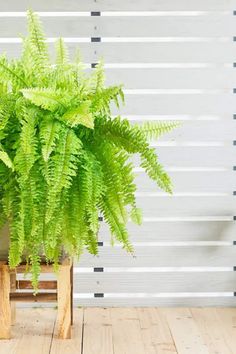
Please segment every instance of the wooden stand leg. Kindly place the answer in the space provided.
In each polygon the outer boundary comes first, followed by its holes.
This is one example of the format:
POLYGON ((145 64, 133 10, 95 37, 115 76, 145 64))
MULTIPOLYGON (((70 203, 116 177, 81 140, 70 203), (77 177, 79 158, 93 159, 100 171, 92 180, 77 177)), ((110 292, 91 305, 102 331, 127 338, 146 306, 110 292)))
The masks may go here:
POLYGON ((72 265, 71 260, 67 259, 59 266, 58 285, 57 293, 58 299, 58 308, 57 323, 58 339, 67 339, 71 338, 71 267, 72 265))
POLYGON ((10 275, 9 268, 7 265, 0 262, 0 339, 10 339, 11 315, 10 294, 10 275))
POLYGON ((73 325, 73 263, 71 264, 70 275, 70 279, 71 285, 70 283, 71 289, 71 325, 73 325))
MULTIPOLYGON (((10 271, 10 291, 11 293, 15 293, 16 289, 16 271, 14 270, 12 271, 10 271)), ((11 324, 15 324, 16 318, 16 303, 13 301, 11 301, 11 324)))

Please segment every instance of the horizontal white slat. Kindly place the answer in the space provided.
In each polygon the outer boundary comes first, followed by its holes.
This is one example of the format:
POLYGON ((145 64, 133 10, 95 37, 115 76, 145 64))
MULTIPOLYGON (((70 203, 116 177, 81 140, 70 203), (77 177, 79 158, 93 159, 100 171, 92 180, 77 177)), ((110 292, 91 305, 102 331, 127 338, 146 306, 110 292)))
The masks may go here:
POLYGON ((147 196, 145 197, 137 197, 137 204, 142 208, 144 217, 152 217, 159 216, 157 217, 168 216, 194 216, 196 215, 200 216, 234 215, 236 208, 236 197, 232 196, 215 197, 205 196, 204 197, 198 196, 194 197, 176 196, 153 197, 147 196))
POLYGON ((45 1, 31 0, 12 0, 8 2, 0 2, 0 11, 24 11, 30 7, 37 11, 131 11, 153 11, 151 10, 160 11, 211 11, 232 10, 235 6, 234 0, 228 0, 224 1, 220 0, 182 0, 174 3, 173 0, 162 0, 158 1, 154 0, 149 0, 148 2, 144 2, 141 0, 127 1, 123 0, 118 2, 113 0, 99 0, 95 2, 92 0, 76 0, 78 1, 70 0, 53 0, 49 2, 45 1))
POLYGON ((229 114, 233 115, 235 108, 235 94, 203 94, 193 95, 176 94, 144 95, 126 95, 126 104, 119 109, 113 109, 113 114, 119 113, 126 115, 133 114, 131 115, 140 114, 156 114, 175 115, 173 114, 181 115, 192 114, 199 115, 203 114, 208 115, 214 115, 229 114))
POLYGON ((135 257, 127 253, 122 249, 115 247, 101 247, 100 250, 99 256, 93 256, 89 254, 84 254, 76 265, 83 267, 141 267, 150 267, 161 266, 159 267, 184 266, 235 266, 236 246, 210 246, 204 247, 200 246, 166 247, 152 247, 136 247, 135 252, 135 257))
POLYGON ((161 142, 168 141, 172 141, 172 143, 180 144, 185 142, 192 141, 192 143, 196 142, 214 143, 227 142, 231 144, 235 138, 236 120, 233 120, 231 116, 231 119, 224 119, 217 121, 203 121, 199 120, 187 121, 180 122, 180 126, 172 130, 171 132, 160 137, 156 143, 161 142))
MULTIPOLYGON (((223 193, 231 195, 236 186, 235 180, 236 176, 235 171, 231 171, 219 172, 170 172, 168 173, 172 180, 173 184, 173 189, 174 193, 223 193)), ((146 176, 145 172, 136 173, 136 181, 138 188, 138 192, 158 192, 156 183, 146 176)))
POLYGON ((106 69, 107 84, 115 84, 119 82, 123 83, 125 88, 130 89, 134 88, 155 89, 215 89, 219 88, 230 89, 235 86, 236 78, 236 69, 232 67, 230 68, 221 68, 191 69, 162 68, 138 69, 133 68, 121 69, 106 69))
POLYGON ((234 292, 236 289, 236 272, 205 272, 195 273, 188 272, 148 273, 148 275, 145 273, 116 273, 115 275, 111 273, 99 272, 100 273, 80 274, 76 274, 74 277, 74 293, 140 293, 145 292, 149 293, 164 292, 198 292, 200 288, 202 292, 234 292))
MULTIPOLYGON (((136 225, 130 222, 127 224, 130 240, 136 243, 141 242, 182 241, 190 242, 195 241, 229 241, 236 240, 236 225, 234 221, 215 221, 213 222, 205 221, 190 222, 179 221, 175 222, 155 222, 149 223, 143 222, 141 226, 136 225)), ((99 241, 104 241, 108 242, 110 239, 110 232, 108 227, 105 222, 102 222, 99 234, 99 241)))
POLYGON ((232 40, 228 42, 197 43, 176 43, 172 42, 166 43, 95 43, 94 47, 96 47, 97 57, 103 57, 106 62, 162 62, 190 62, 194 63, 199 62, 213 62, 217 64, 225 62, 232 62, 232 58, 235 57, 236 51, 236 47, 232 40))
MULTIPOLYGON (((136 16, 114 17, 105 16, 87 17, 42 17, 42 21, 44 26, 45 32, 48 37, 56 37, 60 36, 67 37, 132 37, 205 37, 213 37, 234 36, 235 19, 232 12, 226 13, 210 13, 197 16, 172 16, 146 17, 136 16)), ((24 17, 13 18, 3 17, 0 23, 0 37, 17 37, 19 33, 26 34, 26 21, 24 17)))
MULTIPOLYGON (((236 57, 236 47, 231 39, 228 41, 204 43, 199 42, 193 43, 189 42, 183 43, 168 42, 164 43, 97 43, 68 43, 68 47, 70 55, 73 55, 77 47, 81 48, 81 52, 85 62, 96 62, 103 56, 105 63, 188 63, 214 63, 215 66, 224 64, 225 62, 232 63, 232 58, 236 57)), ((12 57, 18 56, 20 51, 21 46, 20 43, 14 44, 1 43, 0 47, 0 51, 5 51, 12 57)), ((53 47, 51 43, 49 47, 53 47)))
MULTIPOLYGON (((74 306, 83 306, 94 307, 98 306, 107 307, 115 307, 113 306, 124 307, 139 306, 146 307, 154 306, 163 307, 186 307, 184 306, 193 307, 199 306, 206 307, 223 307, 221 306, 235 307, 236 303, 236 298, 230 293, 226 293, 226 297, 223 293, 217 293, 217 296, 212 296, 216 294, 214 292, 213 295, 209 294, 204 295, 206 296, 196 297, 193 293, 191 297, 158 297, 160 298, 154 297, 141 296, 133 297, 116 297, 94 298, 93 294, 90 296, 81 298, 75 297, 74 300, 74 306)), ((51 303, 38 303, 35 305, 32 303, 16 303, 17 308, 40 307, 45 308, 49 308, 56 307, 51 303)))
MULTIPOLYGON (((234 145, 230 147, 183 147, 178 146, 170 147, 157 147, 156 150, 159 157, 159 161, 167 167, 197 167, 201 168, 206 167, 226 167, 232 170, 232 167, 235 163, 235 159, 234 155, 236 150, 234 145)), ((138 156, 133 158, 134 163, 138 166, 139 162, 138 156)))
POLYGON ((187 297, 179 298, 181 297, 173 298, 167 297, 163 298, 141 297, 131 297, 123 298, 119 297, 115 298, 91 298, 75 299, 74 304, 78 306, 101 306, 106 307, 112 306, 112 307, 116 306, 120 307, 121 306, 143 306, 150 307, 148 306, 169 307, 183 307, 187 306, 189 307, 204 306, 202 307, 230 306, 235 307, 236 303, 236 299, 233 295, 229 296, 222 296, 219 294, 218 296, 210 297, 206 295, 205 297, 194 297, 194 295, 191 297, 187 297))

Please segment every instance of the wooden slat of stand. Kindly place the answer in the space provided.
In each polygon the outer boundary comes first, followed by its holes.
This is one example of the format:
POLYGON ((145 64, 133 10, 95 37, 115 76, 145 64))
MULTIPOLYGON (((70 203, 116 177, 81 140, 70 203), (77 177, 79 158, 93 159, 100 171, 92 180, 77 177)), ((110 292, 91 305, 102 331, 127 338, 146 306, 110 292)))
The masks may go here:
MULTIPOLYGON (((10 272, 10 292, 12 293, 16 291, 16 272, 17 271, 13 270, 11 271, 10 272)), ((16 316, 16 305, 14 301, 11 301, 11 324, 15 324, 16 316)))
POLYGON ((20 302, 53 302, 57 301, 57 293, 39 293, 35 295, 34 293, 11 293, 10 295, 10 299, 11 301, 20 302))
MULTIPOLYGON (((67 258, 60 263, 59 268, 58 277, 57 281, 47 280, 43 281, 39 281, 38 290, 57 290, 57 292, 42 292, 35 295, 33 292, 16 292, 16 290, 28 289, 32 289, 31 281, 25 280, 16 280, 16 273, 24 273, 28 268, 27 264, 22 264, 17 267, 15 271, 10 271, 6 262, 0 261, 0 339, 10 339, 10 326, 14 323, 15 315, 15 302, 54 302, 58 301, 58 313, 57 317, 58 339, 66 339, 71 338, 71 327, 73 320, 73 265, 71 259, 67 258)), ((53 266, 42 262, 41 267, 41 273, 53 273, 53 266)))
MULTIPOLYGON (((57 288, 57 281, 51 280, 43 280, 39 282, 38 287, 39 290, 43 289, 46 290, 48 289, 53 290, 53 289, 56 290, 57 288)), ((20 290, 25 289, 33 289, 33 287, 31 281, 27 280, 18 280, 17 282, 17 286, 16 288, 20 290)))
POLYGON ((9 296, 10 290, 10 275, 8 267, 6 263, 2 262, 0 262, 0 339, 9 339, 10 337, 11 315, 11 309, 9 296))

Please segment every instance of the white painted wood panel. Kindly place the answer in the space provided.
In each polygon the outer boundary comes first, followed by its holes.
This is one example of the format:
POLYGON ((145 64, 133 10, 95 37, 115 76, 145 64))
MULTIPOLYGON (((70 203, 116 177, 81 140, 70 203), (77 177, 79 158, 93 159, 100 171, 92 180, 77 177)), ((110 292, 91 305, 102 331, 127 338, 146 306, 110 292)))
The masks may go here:
MULTIPOLYGON (((204 193, 215 194, 222 194, 230 196, 232 195, 232 192, 235 188, 235 178, 236 176, 235 171, 231 170, 225 171, 211 171, 213 172, 204 171, 180 172, 182 171, 172 172, 168 172, 169 175, 174 183, 173 190, 174 194, 190 194, 196 195, 204 193)), ((139 171, 141 172, 136 173, 137 192, 148 192, 146 193, 158 192, 158 189, 156 183, 147 177, 143 171, 139 171)))
POLYGON ((145 195, 141 197, 139 195, 137 198, 137 204, 142 208, 144 217, 153 217, 178 216, 186 217, 191 216, 211 216, 234 215, 236 208, 236 199, 234 195, 228 196, 203 196, 171 196, 165 195, 161 197, 159 196, 145 195))
MULTIPOLYGON (((190 168, 223 168, 232 169, 232 167, 235 163, 235 146, 222 146, 216 147, 212 146, 206 147, 185 147, 181 146, 167 147, 163 147, 161 146, 156 149, 159 160, 162 163, 167 167, 190 168)), ((135 157, 132 159, 137 167, 139 164, 139 159, 135 157)))
POLYGON ((149 68, 145 69, 127 68, 122 69, 118 68, 114 69, 106 69, 107 84, 115 84, 119 82, 123 83, 125 88, 130 89, 138 88, 149 89, 209 89, 213 90, 220 89, 225 89, 232 90, 236 81, 236 69, 232 67, 202 68, 183 68, 185 69, 177 68, 149 68))
POLYGON ((130 94, 125 96, 126 105, 119 109, 113 109, 114 114, 119 113, 125 115, 145 114, 158 115, 175 115, 173 114, 182 115, 188 115, 194 112, 197 115, 215 115, 228 114, 232 116, 235 111, 235 103, 236 97, 233 93, 225 94, 173 94, 130 94))
POLYGON ((141 294, 141 296, 134 297, 130 296, 120 296, 114 297, 96 298, 90 297, 80 298, 76 298, 74 301, 75 305, 80 306, 98 306, 105 307, 109 306, 114 307, 114 306, 123 307, 139 306, 147 307, 151 306, 166 307, 194 307, 198 306, 205 307, 226 307, 224 306, 232 307, 236 307, 236 298, 231 293, 231 296, 222 296, 220 292, 210 297, 207 295, 199 297, 194 296, 194 294, 189 294, 188 296, 178 297, 168 297, 168 293, 165 297, 154 297, 149 297, 145 294, 141 294))
MULTIPOLYGON (((88 37, 92 36, 103 37, 223 37, 228 36, 232 37, 235 33, 235 20, 231 12, 211 13, 206 13, 196 16, 173 16, 171 12, 167 16, 137 16, 101 16, 91 17, 83 16, 73 17, 69 16, 61 17, 40 17, 44 26, 47 37, 88 37)), ((24 17, 2 17, 0 24, 0 37, 18 37, 19 33, 26 34, 26 22, 24 17)))
POLYGON ((151 62, 166 63, 194 63, 201 62, 214 63, 214 65, 221 64, 228 61, 232 62, 235 57, 236 51, 236 47, 234 44, 232 39, 225 41, 214 40, 207 42, 181 42, 177 43, 172 41, 164 43, 163 42, 151 43, 132 43, 132 41, 129 43, 94 43, 94 47, 97 53, 97 57, 103 57, 106 62, 111 63, 115 63, 134 62, 138 63, 143 62, 147 63, 151 62))
POLYGON ((8 2, 1 1, 0 6, 0 11, 24 11, 31 6, 36 11, 212 11, 233 10, 235 6, 234 0, 182 0, 178 1, 168 0, 149 0, 145 2, 141 0, 133 0, 127 1, 123 0, 118 2, 113 0, 85 0, 52 0, 49 2, 46 0, 37 1, 39 0, 12 0, 8 2))
MULTIPOLYGON (((140 43, 132 42, 132 38, 130 43, 95 43, 68 43, 68 51, 72 57, 78 47, 79 47, 85 62, 96 62, 102 57, 106 63, 182 63, 194 64, 198 63, 207 64, 213 67, 221 67, 226 63, 232 63, 236 55, 236 47, 234 44, 232 39, 225 41, 195 42, 178 42, 180 43, 172 42, 140 43)), ((10 43, 0 43, 0 51, 6 51, 10 57, 18 57, 21 48, 20 44, 10 43)), ((53 45, 50 43, 51 52, 53 52, 53 45)))
POLYGON ((236 253, 236 246, 179 246, 181 247, 173 246, 155 246, 147 247, 149 246, 137 247, 135 249, 135 257, 127 253, 119 247, 114 247, 104 246, 99 249, 99 256, 93 256, 89 254, 84 254, 79 261, 78 265, 82 267, 190 267, 203 266, 208 267, 212 266, 217 267, 232 267, 235 265, 236 253))
MULTIPOLYGON (((135 257, 129 256, 119 245, 112 248, 108 244, 110 237, 108 227, 102 222, 98 241, 104 241, 104 246, 99 247, 100 257, 84 254, 75 269, 75 303, 81 305, 110 306, 158 306, 218 306, 236 306, 236 298, 232 295, 236 289, 235 272, 231 271, 236 264, 236 247, 232 245, 236 234, 236 225, 233 219, 236 208, 233 192, 236 188, 234 166, 236 162, 234 141, 236 120, 234 120, 236 97, 233 93, 236 81, 236 70, 233 66, 236 56, 236 45, 233 39, 235 32, 236 16, 232 15, 236 7, 235 0, 149 0, 145 2, 140 0, 123 1, 103 0, 62 0, 58 1, 12 0, 8 2, 0 1, 0 52, 6 51, 11 58, 20 54, 20 44, 16 43, 19 33, 25 33, 26 29, 24 12, 30 7, 41 13, 47 37, 66 37, 71 58, 79 46, 82 56, 87 64, 96 63, 102 56, 106 64, 107 84, 122 82, 126 91, 126 106, 118 110, 113 108, 113 113, 127 115, 131 121, 177 119, 184 122, 181 127, 160 139, 159 146, 155 146, 160 162, 164 164, 173 181, 174 187, 174 197, 166 196, 138 169, 136 174, 138 204, 143 207, 144 221, 143 226, 128 225, 131 240, 135 246, 135 257), (90 11, 101 11, 101 17, 90 17, 90 11), (104 267, 104 273, 92 272, 92 267, 104 267), (90 43, 90 37, 102 37, 99 43, 90 43), (104 293, 104 298, 94 298, 94 293, 104 293), (186 267, 198 267, 198 271, 186 271, 186 267), (163 267, 173 267, 171 272, 163 272, 163 267), (152 267, 160 267, 159 271, 151 272, 152 267), (206 267, 205 271, 199 271, 199 267, 206 267)), ((49 49, 53 54, 53 46, 50 42, 49 49)), ((138 158, 132 159, 138 167, 138 158)))
MULTIPOLYGON (((180 126, 169 133, 162 136, 159 140, 161 143, 169 141, 171 143, 181 144, 181 143, 190 145, 194 143, 205 144, 209 143, 209 145, 223 143, 227 144, 232 144, 232 142, 235 138, 236 124, 236 118, 234 121, 231 116, 228 120, 226 119, 208 121, 198 120, 185 121, 181 121, 181 114, 179 120, 180 126)), ((157 144, 159 142, 153 142, 157 144)))
MULTIPOLYGON (((236 240, 236 226, 234 221, 218 221, 178 221, 168 222, 164 221, 150 222, 143 222, 141 226, 135 225, 129 221, 128 225, 128 229, 131 241, 136 243, 141 242, 192 242, 216 241, 227 242, 236 240)), ((102 221, 99 236, 99 241, 110 242, 110 234, 108 226, 102 221)))
POLYGON ((121 271, 120 273, 105 272, 101 273, 79 273, 74 275, 74 292, 76 293, 141 293, 145 292, 150 294, 167 292, 171 293, 180 292, 234 292, 236 289, 236 272, 206 272, 163 272, 147 273, 143 272, 135 273, 130 273, 121 271))

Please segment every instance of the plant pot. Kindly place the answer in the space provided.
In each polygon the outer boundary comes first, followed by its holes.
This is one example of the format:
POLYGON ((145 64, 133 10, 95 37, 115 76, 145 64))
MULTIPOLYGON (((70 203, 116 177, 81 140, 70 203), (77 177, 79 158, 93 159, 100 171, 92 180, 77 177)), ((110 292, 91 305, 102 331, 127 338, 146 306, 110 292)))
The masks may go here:
POLYGON ((9 244, 9 228, 7 224, 0 230, 0 260, 7 260, 8 256, 9 244))

